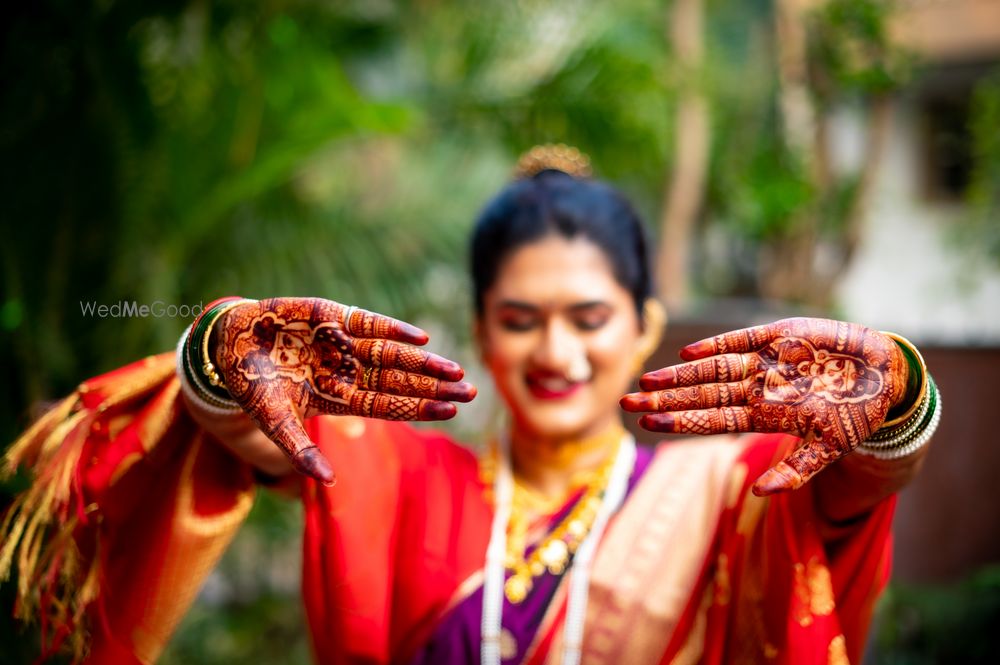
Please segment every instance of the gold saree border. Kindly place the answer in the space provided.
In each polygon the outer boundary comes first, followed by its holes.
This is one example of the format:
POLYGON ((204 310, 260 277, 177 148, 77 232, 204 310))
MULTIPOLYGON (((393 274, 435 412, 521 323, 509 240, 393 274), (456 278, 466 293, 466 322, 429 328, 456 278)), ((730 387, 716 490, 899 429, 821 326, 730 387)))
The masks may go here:
MULTIPOLYGON (((721 437, 710 441, 698 440, 661 444, 649 467, 601 542, 592 572, 581 660, 589 665, 659 662, 695 588, 712 544, 720 515, 732 496, 731 484, 734 467, 746 445, 737 437, 721 437)), ((563 628, 558 625, 545 661, 554 664, 561 660, 563 628)), ((701 646, 689 641, 685 645, 685 659, 697 660, 701 646)), ((551 615, 560 611, 562 602, 552 602, 542 626, 551 625, 551 615)))

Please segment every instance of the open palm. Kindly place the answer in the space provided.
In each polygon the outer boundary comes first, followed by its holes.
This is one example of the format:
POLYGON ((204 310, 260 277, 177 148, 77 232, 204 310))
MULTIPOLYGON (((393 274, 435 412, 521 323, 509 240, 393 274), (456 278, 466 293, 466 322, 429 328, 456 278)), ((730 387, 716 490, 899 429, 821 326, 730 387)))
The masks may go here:
POLYGON ((473 385, 460 381, 465 373, 457 363, 416 347, 429 341, 426 333, 410 324, 380 315, 319 298, 275 298, 236 306, 219 320, 213 355, 231 395, 241 405, 262 431, 284 451, 298 471, 324 482, 332 482, 333 474, 328 461, 306 434, 300 418, 321 414, 352 415, 395 420, 441 420, 451 418, 457 411, 453 401, 468 402, 477 394, 473 385))
POLYGON ((681 350, 682 363, 645 374, 639 383, 643 391, 624 396, 621 406, 631 412, 650 412, 639 420, 644 428, 655 431, 708 435, 730 432, 783 432, 803 437, 803 443, 757 480, 753 490, 760 495, 799 487, 827 465, 852 451, 882 425, 890 408, 902 401, 906 388, 908 368, 904 355, 888 336, 860 325, 816 318, 791 318, 760 326, 730 332, 690 344, 681 350))

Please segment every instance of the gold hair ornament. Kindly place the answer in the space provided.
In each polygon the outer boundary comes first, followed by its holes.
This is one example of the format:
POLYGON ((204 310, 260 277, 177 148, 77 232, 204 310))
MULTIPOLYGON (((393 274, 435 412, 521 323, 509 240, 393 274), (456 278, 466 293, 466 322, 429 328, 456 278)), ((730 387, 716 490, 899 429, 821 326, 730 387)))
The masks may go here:
POLYGON ((536 146, 521 155, 514 169, 514 175, 516 179, 525 179, 530 178, 545 170, 557 170, 577 178, 586 178, 591 176, 590 158, 579 150, 573 147, 561 144, 547 144, 536 146))

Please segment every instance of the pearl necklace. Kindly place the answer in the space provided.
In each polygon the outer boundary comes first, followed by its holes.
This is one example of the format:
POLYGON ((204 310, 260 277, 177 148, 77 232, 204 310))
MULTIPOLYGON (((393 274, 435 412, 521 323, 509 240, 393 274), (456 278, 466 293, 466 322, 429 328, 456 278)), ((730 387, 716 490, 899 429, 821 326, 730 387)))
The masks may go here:
MULTIPOLYGON (((598 542, 611 516, 619 509, 625 498, 628 481, 634 467, 636 452, 634 437, 626 434, 621 441, 601 503, 589 533, 579 546, 573 559, 569 582, 568 605, 564 628, 563 665, 577 665, 580 660, 589 583, 590 565, 598 542)), ((500 438, 498 467, 494 481, 495 510, 484 570, 481 657, 482 665, 501 665, 500 647, 504 590, 506 544, 513 492, 513 480, 510 463, 510 444, 507 435, 500 438)))

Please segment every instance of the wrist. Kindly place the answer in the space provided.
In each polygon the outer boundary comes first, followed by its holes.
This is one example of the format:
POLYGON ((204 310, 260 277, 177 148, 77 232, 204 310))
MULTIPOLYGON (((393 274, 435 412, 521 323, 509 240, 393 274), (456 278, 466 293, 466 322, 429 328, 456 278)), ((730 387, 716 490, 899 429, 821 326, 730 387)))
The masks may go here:
POLYGON ((198 368, 192 366, 190 351, 192 327, 188 327, 182 334, 179 340, 176 353, 177 370, 182 394, 188 404, 201 413, 214 418, 231 416, 242 412, 242 408, 226 394, 220 396, 217 391, 210 389, 210 385, 198 368))
POLYGON ((185 366, 188 378, 197 391, 210 402, 218 400, 228 406, 235 404, 217 367, 214 354, 215 350, 211 345, 214 340, 217 346, 218 334, 213 334, 217 324, 227 312, 242 304, 254 302, 240 297, 224 297, 210 303, 194 321, 191 326, 184 346, 185 366))

